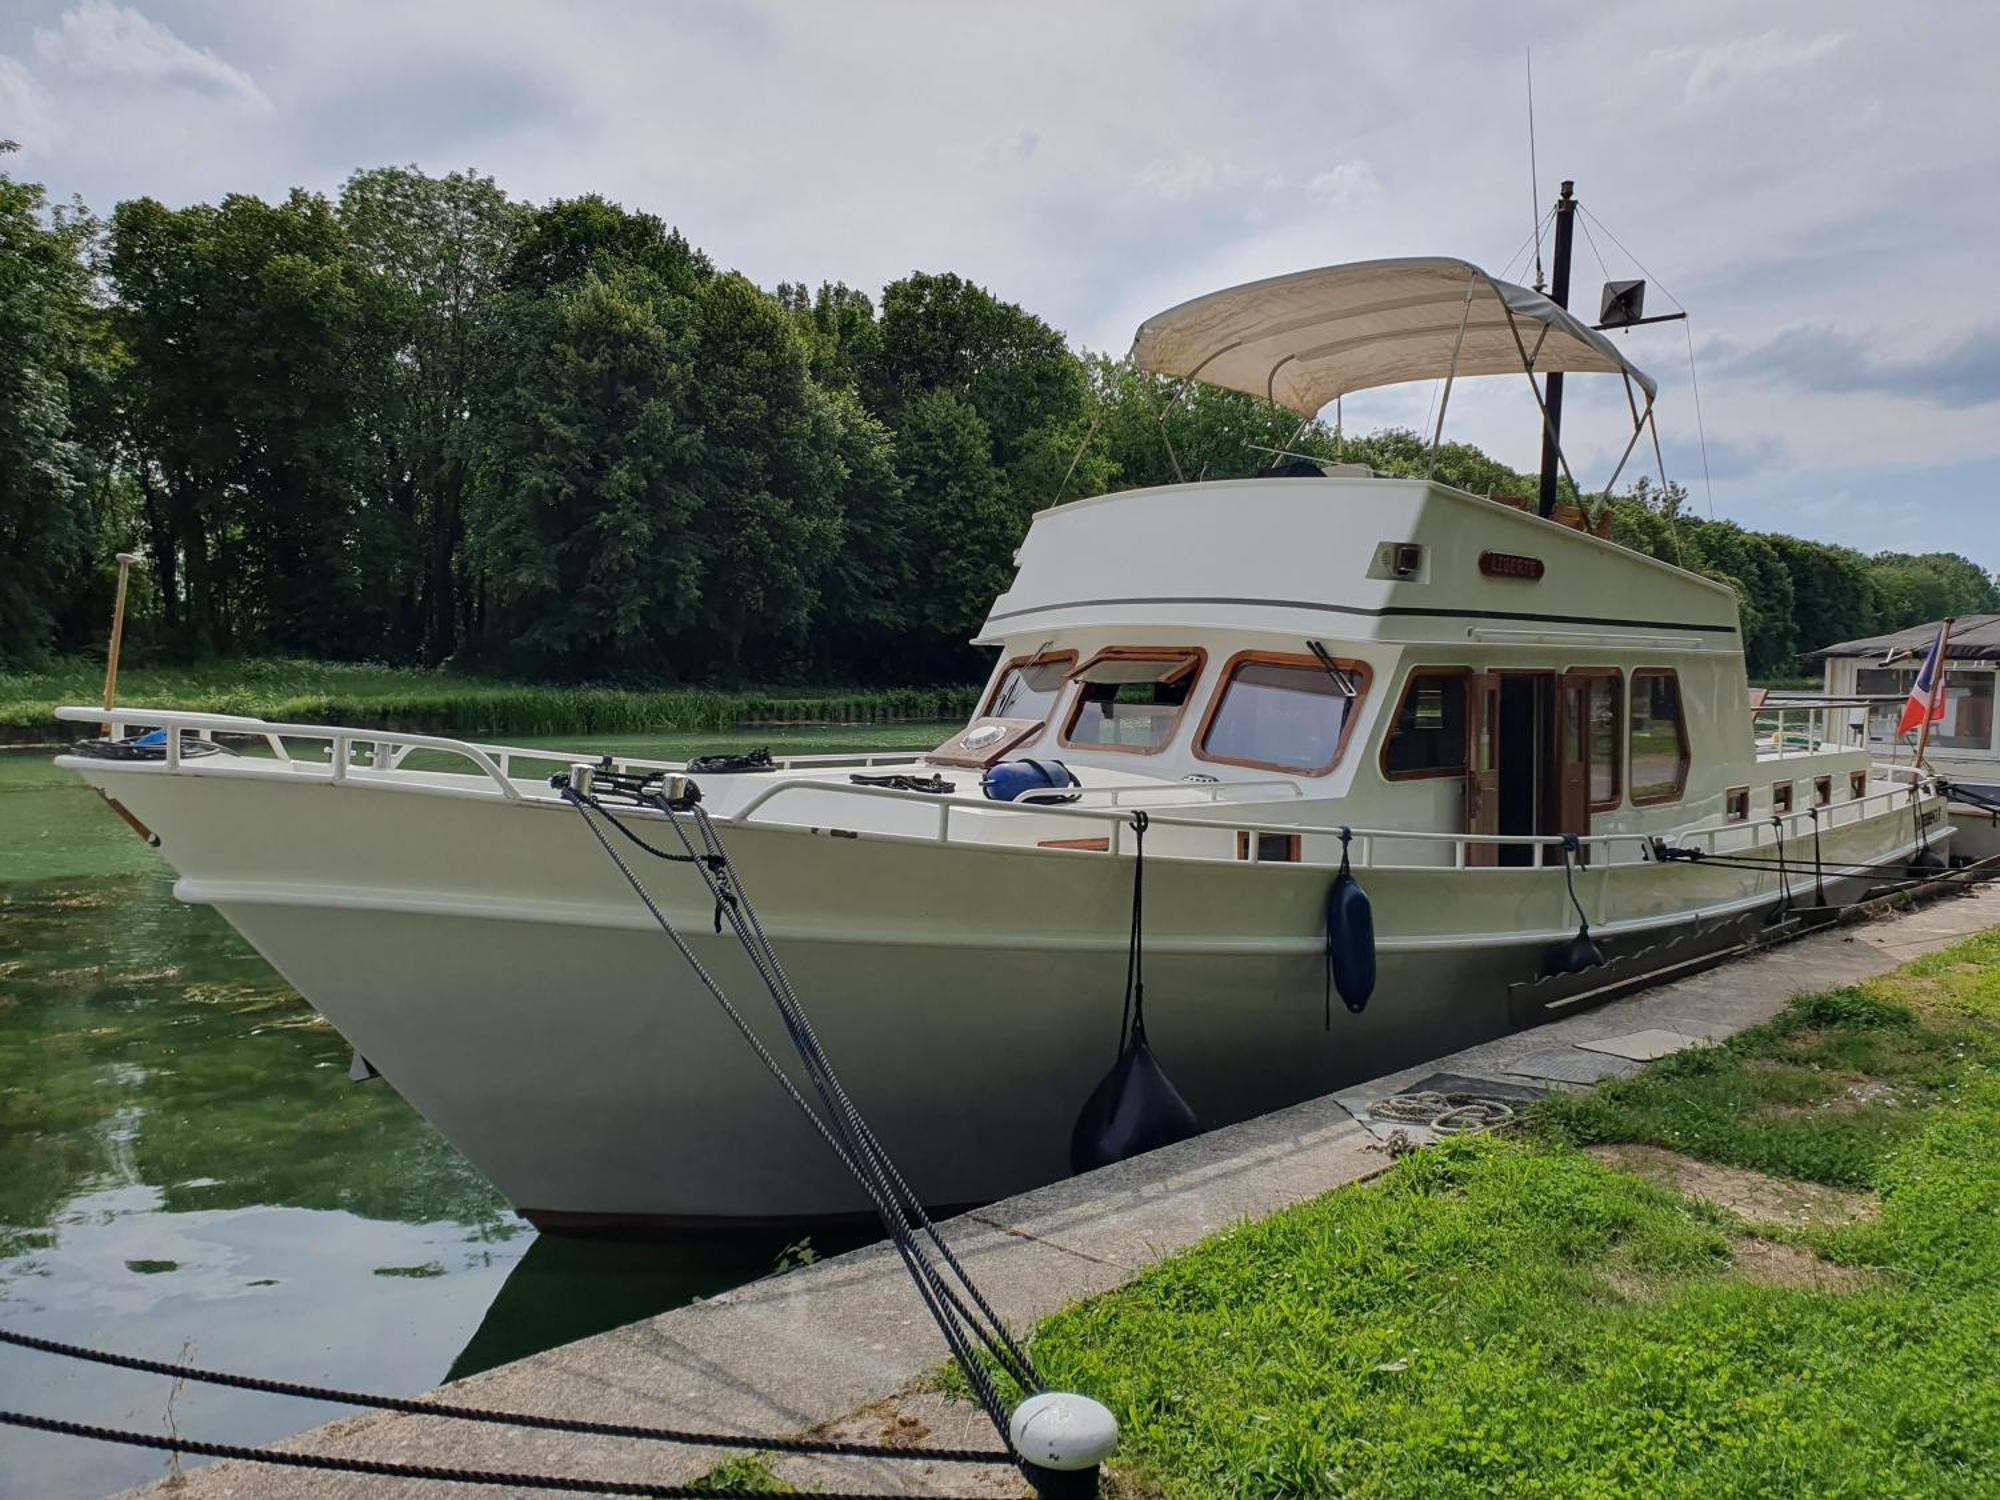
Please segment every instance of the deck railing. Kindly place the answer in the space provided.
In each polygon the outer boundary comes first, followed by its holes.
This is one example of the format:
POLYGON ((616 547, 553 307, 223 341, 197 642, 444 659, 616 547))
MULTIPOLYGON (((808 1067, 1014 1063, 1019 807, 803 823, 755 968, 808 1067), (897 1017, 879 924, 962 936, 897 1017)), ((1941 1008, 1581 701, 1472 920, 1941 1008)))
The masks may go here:
MULTIPOLYGON (((510 802, 529 800, 512 773, 517 760, 557 766, 603 760, 588 753, 486 745, 438 736, 266 721, 250 717, 171 711, 63 707, 56 716, 68 722, 109 723, 115 737, 135 727, 163 730, 165 768, 205 772, 207 762, 184 756, 183 736, 212 741, 220 734, 264 741, 281 762, 342 785, 359 769, 377 786, 419 749, 466 760, 510 802), (325 741, 325 760, 300 760, 286 741, 325 741)), ((798 827, 769 816, 768 809, 783 799, 807 796, 889 802, 927 811, 934 821, 925 842, 952 843, 954 819, 1002 817, 1071 822, 1102 832, 1106 853, 1116 857, 1128 851, 1134 808, 1142 797, 1222 807, 1239 797, 1304 796, 1296 782, 1276 780, 1172 784, 1078 789, 1085 795, 1073 804, 979 801, 835 781, 789 780, 765 784, 721 820, 732 824, 798 827)), ((1912 810, 1937 796, 1931 776, 1910 766, 1871 766, 1870 781, 1891 784, 1862 796, 1752 822, 1705 822, 1667 830, 1578 835, 1588 861, 1577 871, 1580 884, 1617 866, 1654 862, 1657 840, 1721 856, 1773 856, 1782 834, 1795 872, 1810 872, 1813 828, 1825 835, 1892 811, 1912 810)), ((1473 864, 1474 850, 1493 848, 1561 849, 1563 837, 1352 827, 1348 854, 1354 868, 1379 871, 1519 871, 1520 866, 1473 864), (1385 847, 1398 845, 1450 851, 1447 859, 1413 863, 1380 857, 1385 847)), ((1237 835, 1247 836, 1247 859, 1257 861, 1259 835, 1301 838, 1301 858, 1288 864, 1331 870, 1340 863, 1335 826, 1180 814, 1158 807, 1147 809, 1149 828, 1187 830, 1217 839, 1218 853, 1152 846, 1160 858, 1238 864, 1237 835), (1305 858, 1307 839, 1329 846, 1323 858, 1305 858)), ((920 752, 792 757, 774 762, 781 767, 835 769, 843 766, 917 763, 920 752)), ((683 762, 612 756, 613 767, 633 771, 685 769, 683 762)), ((911 834, 888 832, 870 836, 910 839, 911 834)), ((816 812, 813 826, 825 826, 825 814, 816 812)))

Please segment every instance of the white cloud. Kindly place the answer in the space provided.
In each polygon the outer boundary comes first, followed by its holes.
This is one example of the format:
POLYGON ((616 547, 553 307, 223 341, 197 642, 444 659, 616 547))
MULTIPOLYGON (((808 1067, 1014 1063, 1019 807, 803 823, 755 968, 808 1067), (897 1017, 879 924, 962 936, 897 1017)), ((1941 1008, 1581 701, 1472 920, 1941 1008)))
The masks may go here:
POLYGON ((250 76, 209 51, 190 46, 165 26, 146 18, 135 9, 119 7, 108 0, 87 0, 62 15, 54 28, 39 28, 35 34, 35 52, 41 63, 80 79, 109 81, 120 84, 168 84, 269 111, 271 103, 250 76))
POLYGON ((48 96, 25 66, 12 56, 0 55, 0 138, 13 139, 30 159, 54 145, 59 132, 48 96))
POLYGON ((1212 152, 1196 150, 1172 160, 1151 161, 1137 173, 1133 183, 1141 194, 1175 204, 1226 192, 1276 192, 1284 186, 1283 176, 1270 168, 1259 171, 1248 169, 1212 152))
POLYGON ((1307 184, 1307 191, 1314 198, 1336 208, 1351 209, 1371 202, 1382 193, 1382 182, 1367 160, 1357 159, 1343 162, 1312 177, 1307 184))
POLYGON ((1850 32, 1824 33, 1805 39, 1792 39, 1778 29, 1705 46, 1680 46, 1655 50, 1652 60, 1669 64, 1690 63, 1684 94, 1691 101, 1773 74, 1805 68, 1833 54, 1852 38, 1850 32))

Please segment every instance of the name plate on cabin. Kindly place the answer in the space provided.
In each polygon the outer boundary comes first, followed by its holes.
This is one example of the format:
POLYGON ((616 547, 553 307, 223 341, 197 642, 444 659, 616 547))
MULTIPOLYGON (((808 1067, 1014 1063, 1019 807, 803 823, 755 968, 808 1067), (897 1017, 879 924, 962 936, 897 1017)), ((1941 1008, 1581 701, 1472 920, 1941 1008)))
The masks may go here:
POLYGON ((1545 564, 1538 557, 1485 550, 1479 556, 1479 568, 1482 574, 1488 577, 1538 581, 1545 575, 1545 564))

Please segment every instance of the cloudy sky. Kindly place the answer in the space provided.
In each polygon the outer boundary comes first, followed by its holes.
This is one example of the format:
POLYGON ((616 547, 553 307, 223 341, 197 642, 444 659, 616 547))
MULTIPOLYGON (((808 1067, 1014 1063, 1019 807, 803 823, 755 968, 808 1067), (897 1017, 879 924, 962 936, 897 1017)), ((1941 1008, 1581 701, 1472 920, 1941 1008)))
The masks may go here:
MULTIPOLYGON (((1577 248, 1578 299, 1592 304, 1601 275, 1655 274, 1650 311, 1689 307, 1715 514, 1861 547, 1960 550, 2000 569, 2000 320, 1990 295, 2000 227, 2000 7, 1984 4, 1373 5, 794 3, 475 4, 470 0, 286 0, 282 4, 11 0, 0 14, 0 132, 25 148, 9 165, 99 209, 138 193, 177 203, 300 185, 331 192, 354 167, 411 161, 434 172, 474 165, 534 201, 593 189, 674 222, 718 260, 762 281, 838 279, 871 290, 912 269, 955 269, 1042 314, 1080 345, 1121 352, 1150 312, 1232 282, 1353 258, 1443 253, 1506 269, 1533 224, 1523 57, 1533 47, 1542 204, 1568 176, 1597 223, 1577 248)), ((1624 335, 1631 358, 1659 377, 1668 469, 1708 509, 1685 331, 1673 323, 1624 335)), ((1453 395, 1451 431, 1528 467, 1537 441, 1536 413, 1518 381, 1453 395)), ((1601 483, 1621 442, 1616 384, 1572 380, 1570 449, 1581 480, 1601 483)), ((1425 386, 1350 401, 1349 424, 1421 423, 1433 393, 1425 386)))

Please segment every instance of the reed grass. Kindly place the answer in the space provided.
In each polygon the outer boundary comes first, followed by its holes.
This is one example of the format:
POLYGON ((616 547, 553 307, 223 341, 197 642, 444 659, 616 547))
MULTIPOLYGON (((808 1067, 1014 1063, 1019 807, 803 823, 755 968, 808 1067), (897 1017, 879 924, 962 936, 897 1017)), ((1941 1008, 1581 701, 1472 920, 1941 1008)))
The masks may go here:
MULTIPOLYGON (((537 684, 447 672, 306 660, 261 658, 203 663, 187 667, 135 667, 120 673, 119 704, 250 715, 264 719, 455 735, 649 734, 805 724, 855 724, 964 718, 979 691, 976 684, 884 687, 822 686, 632 688, 623 686, 537 684)), ((74 732, 53 719, 56 706, 100 701, 103 666, 87 658, 32 672, 0 672, 0 735, 13 740, 59 740, 74 732)))

